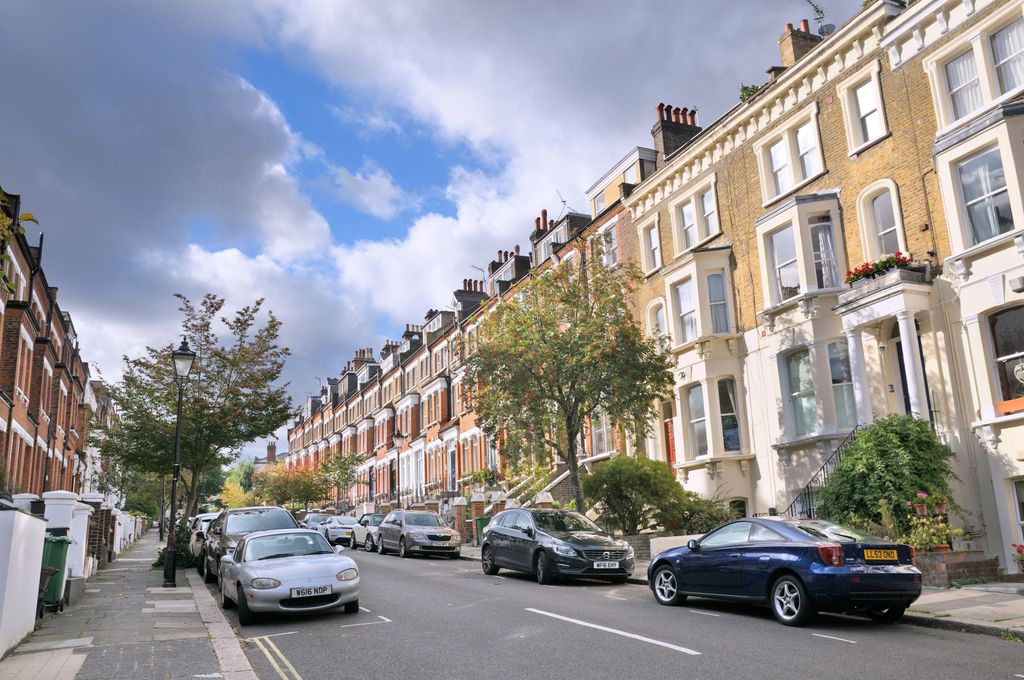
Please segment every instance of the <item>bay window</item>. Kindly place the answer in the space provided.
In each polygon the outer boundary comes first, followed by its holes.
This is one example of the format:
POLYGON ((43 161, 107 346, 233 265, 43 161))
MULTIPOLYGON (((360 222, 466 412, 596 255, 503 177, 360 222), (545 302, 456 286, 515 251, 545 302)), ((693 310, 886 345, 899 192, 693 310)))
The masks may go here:
POLYGON ((959 181, 968 223, 970 245, 975 245, 1013 229, 1014 225, 1010 207, 1010 200, 1001 157, 998 148, 990 148, 961 162, 957 168, 959 181))
POLYGON ((708 443, 704 401, 704 392, 702 384, 697 384, 687 389, 686 398, 689 422, 688 426, 689 432, 688 441, 692 457, 702 456, 708 454, 708 443))
POLYGON ((827 215, 810 218, 810 231, 817 288, 821 289, 832 288, 839 286, 838 269, 836 261, 832 227, 830 217, 827 215))
POLYGON ((678 313, 680 342, 685 343, 696 339, 698 335, 697 328, 696 300, 693 289, 692 279, 687 279, 675 286, 675 291, 678 313))
POLYGON ((729 333, 728 307, 725 288, 724 273, 714 273, 707 276, 708 298, 711 315, 712 334, 729 333))
POLYGON ((841 341, 828 344, 828 353, 837 427, 841 429, 852 429, 856 424, 857 419, 853 385, 853 379, 849 361, 848 348, 846 342, 841 341))
POLYGON ((777 301, 780 302, 796 296, 800 294, 800 288, 797 255, 792 224, 769 235, 769 247, 771 254, 773 280, 777 301))
POLYGON ((735 378, 722 378, 717 381, 723 447, 725 451, 737 451, 741 449, 738 415, 736 405, 736 389, 735 378))
POLYGON ((792 415, 795 436, 806 436, 815 431, 818 425, 817 410, 817 403, 815 395, 812 365, 810 352, 806 349, 801 349, 793 352, 785 358, 785 366, 787 382, 789 408, 792 415))

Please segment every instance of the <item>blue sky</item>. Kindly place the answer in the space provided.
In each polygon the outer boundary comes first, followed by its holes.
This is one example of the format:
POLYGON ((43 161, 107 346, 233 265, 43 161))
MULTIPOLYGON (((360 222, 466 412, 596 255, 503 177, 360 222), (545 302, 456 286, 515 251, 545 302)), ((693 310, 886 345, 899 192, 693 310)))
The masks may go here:
MULTIPOLYGON (((293 351, 286 372, 297 400, 314 388, 314 376, 335 375, 357 347, 376 347, 451 298, 451 291, 501 250, 524 244, 541 208, 558 213, 560 193, 576 209, 586 209, 584 190, 635 145, 649 146, 657 102, 698 108, 700 122, 710 122, 737 102, 739 85, 766 81, 765 69, 779 62, 777 41, 786 23, 814 17, 804 0, 732 0, 726 3, 591 0, 491 2, 456 0, 361 2, 354 0, 180 0, 169 4, 100 0, 86 4, 11 0, 0 28, 6 55, 0 85, 18 104, 0 109, 0 184, 23 197, 25 208, 39 215, 47 232, 44 266, 80 334, 83 355, 100 375, 116 380, 123 356, 172 341, 180 323, 174 292, 196 297, 213 290, 235 308, 262 296, 283 322, 282 339, 293 351)), ((821 0, 831 22, 841 24, 858 9, 861 0, 821 0)))

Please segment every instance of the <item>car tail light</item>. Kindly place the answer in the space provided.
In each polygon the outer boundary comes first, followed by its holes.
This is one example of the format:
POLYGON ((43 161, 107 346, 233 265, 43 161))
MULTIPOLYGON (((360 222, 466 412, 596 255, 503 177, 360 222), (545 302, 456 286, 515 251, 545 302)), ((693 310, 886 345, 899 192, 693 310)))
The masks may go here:
POLYGON ((822 562, 828 566, 841 566, 844 562, 842 547, 838 544, 823 544, 818 546, 818 551, 822 562))

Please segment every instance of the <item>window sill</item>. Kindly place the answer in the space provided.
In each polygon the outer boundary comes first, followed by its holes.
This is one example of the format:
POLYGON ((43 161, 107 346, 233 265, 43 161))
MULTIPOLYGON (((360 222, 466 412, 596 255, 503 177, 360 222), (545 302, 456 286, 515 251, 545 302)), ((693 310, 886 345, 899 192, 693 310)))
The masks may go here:
MULTIPOLYGON (((1007 103, 1022 93, 1024 93, 1024 87, 1018 87, 988 102, 975 111, 967 114, 962 117, 949 122, 936 132, 935 138, 940 139, 946 135, 971 123, 980 120, 1003 104, 1007 103)), ((943 95, 949 97, 948 92, 944 92, 943 95)))
POLYGON ((1015 225, 1014 229, 972 246, 946 258, 945 262, 961 282, 965 282, 971 277, 971 266, 973 261, 991 252, 1006 247, 1009 242, 1013 242, 1021 256, 1024 257, 1024 230, 1019 226, 1015 225))
POLYGON ((655 275, 662 270, 664 264, 659 264, 658 266, 648 271, 643 272, 643 276, 645 281, 646 281, 655 275))
POLYGON ((806 318, 816 317, 821 310, 820 297, 827 295, 838 295, 846 289, 842 287, 831 287, 833 288, 816 289, 788 299, 782 302, 774 304, 761 310, 757 313, 763 320, 769 331, 774 331, 775 320, 779 315, 793 308, 799 307, 806 318))
POLYGON ((674 259, 677 259, 693 252, 719 237, 723 233, 720 228, 719 230, 700 239, 695 244, 675 253, 674 259))
POLYGON ((868 141, 849 151, 848 156, 851 158, 855 158, 865 151, 885 140, 892 136, 892 132, 887 130, 882 136, 868 141))
POLYGON ((810 183, 823 176, 827 173, 827 169, 823 169, 817 173, 807 178, 796 184, 790 189, 783 193, 778 194, 770 198, 762 203, 762 207, 766 208, 784 198, 791 196, 810 183))

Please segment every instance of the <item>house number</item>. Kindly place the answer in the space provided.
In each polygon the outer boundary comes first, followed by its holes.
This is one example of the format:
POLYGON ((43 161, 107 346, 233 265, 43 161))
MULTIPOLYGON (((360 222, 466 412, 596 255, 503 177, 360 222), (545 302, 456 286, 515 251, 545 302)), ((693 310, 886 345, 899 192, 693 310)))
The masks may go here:
POLYGON ((895 392, 894 388, 894 384, 890 384, 888 386, 890 394, 895 392))

